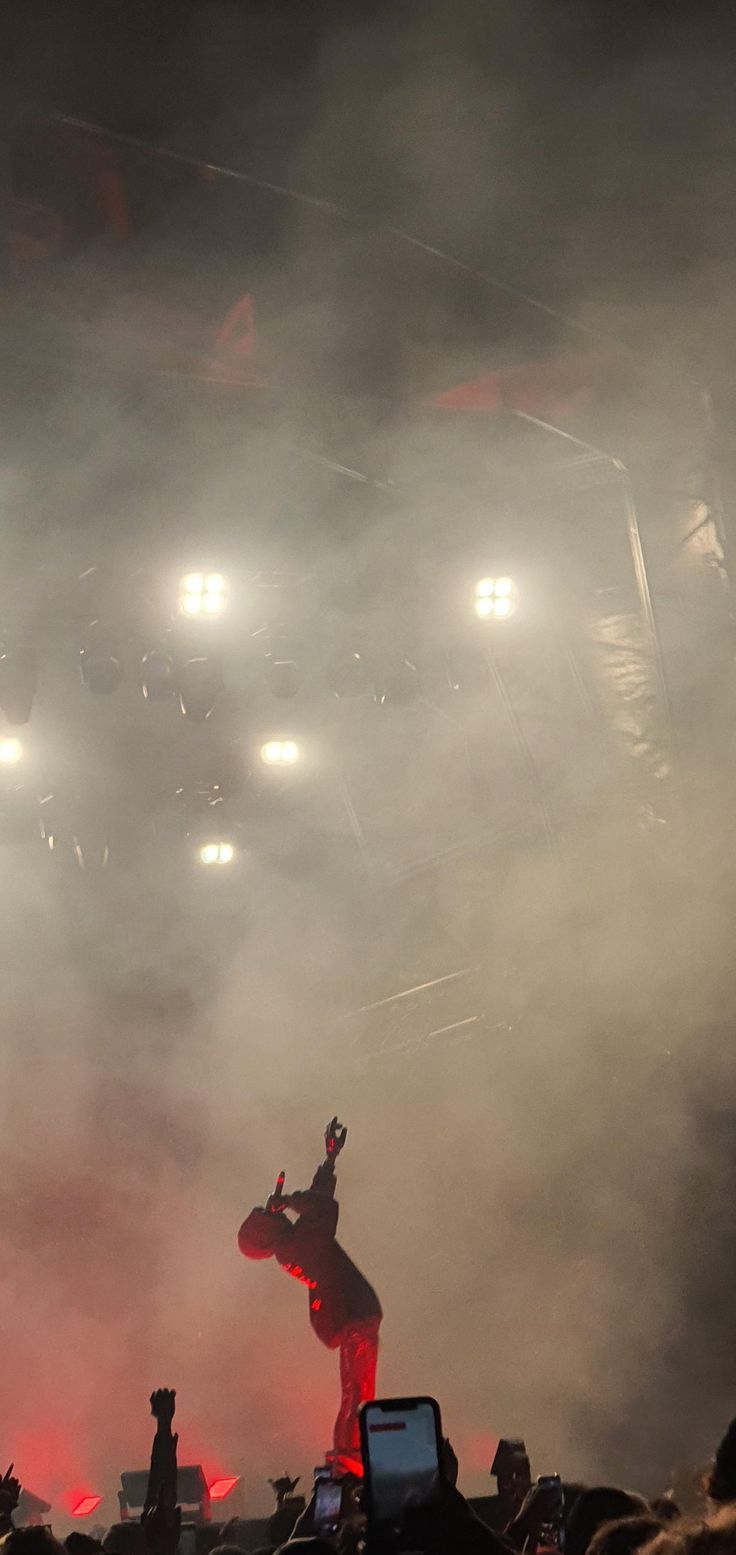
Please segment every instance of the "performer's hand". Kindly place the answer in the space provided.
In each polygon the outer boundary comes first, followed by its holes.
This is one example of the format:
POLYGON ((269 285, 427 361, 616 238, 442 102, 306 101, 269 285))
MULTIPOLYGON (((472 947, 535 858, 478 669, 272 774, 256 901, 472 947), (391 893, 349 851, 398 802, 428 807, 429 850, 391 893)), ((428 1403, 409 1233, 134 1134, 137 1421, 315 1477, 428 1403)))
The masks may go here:
POLYGON ((283 1194, 283 1188, 285 1180, 285 1172, 281 1171, 278 1176, 274 1192, 270 1195, 266 1205, 267 1212, 275 1214, 280 1213, 287 1207, 287 1201, 283 1194))
POLYGON ((328 1125, 325 1131, 325 1150, 327 1159, 331 1161, 335 1160, 345 1145, 347 1134, 347 1128, 339 1123, 336 1115, 328 1125))

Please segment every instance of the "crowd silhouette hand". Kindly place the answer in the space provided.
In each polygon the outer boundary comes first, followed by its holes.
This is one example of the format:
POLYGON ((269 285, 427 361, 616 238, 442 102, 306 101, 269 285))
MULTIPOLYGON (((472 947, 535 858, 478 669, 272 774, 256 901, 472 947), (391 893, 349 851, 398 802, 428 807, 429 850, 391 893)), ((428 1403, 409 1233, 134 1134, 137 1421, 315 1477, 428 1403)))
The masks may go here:
POLYGON ((329 1161, 334 1161, 343 1149, 346 1141, 347 1133, 347 1128, 339 1123, 336 1115, 328 1125, 325 1131, 325 1148, 326 1156, 329 1161))
POLYGON ((300 1476, 292 1480, 286 1472, 277 1479, 269 1479, 268 1482, 274 1491, 278 1502, 280 1505, 287 1496, 292 1495, 299 1482, 300 1476))
POLYGON ((14 1466, 11 1462, 5 1474, 0 1480, 0 1519, 7 1521, 17 1508, 21 1491, 20 1481, 12 1475, 14 1466))
POLYGON ((163 1388, 154 1391, 150 1399, 151 1413, 157 1421, 159 1428, 171 1430, 176 1404, 176 1390, 163 1388))

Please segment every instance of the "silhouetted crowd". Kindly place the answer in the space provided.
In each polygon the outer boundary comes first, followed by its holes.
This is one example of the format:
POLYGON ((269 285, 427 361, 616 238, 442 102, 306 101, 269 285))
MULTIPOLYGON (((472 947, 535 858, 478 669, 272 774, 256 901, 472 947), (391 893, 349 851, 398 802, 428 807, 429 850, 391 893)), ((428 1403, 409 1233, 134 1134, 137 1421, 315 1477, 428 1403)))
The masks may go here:
MULTIPOLYGON (((497 1493, 470 1501, 457 1490, 458 1463, 449 1441, 443 1443, 440 1479, 431 1503, 408 1509, 402 1526, 380 1550, 430 1555, 634 1555, 736 1555, 736 1419, 728 1429, 711 1462, 653 1501, 619 1486, 572 1483, 551 1475, 535 1480, 523 1441, 500 1441, 492 1467, 497 1493)), ((370 1555, 375 1541, 365 1507, 362 1484, 357 1478, 343 1487, 339 1522, 329 1533, 317 1525, 315 1492, 309 1501, 294 1494, 297 1482, 285 1477, 272 1482, 278 1504, 272 1518, 259 1524, 236 1518, 225 1524, 206 1521, 190 1527, 187 1541, 177 1500, 177 1437, 172 1430, 176 1394, 164 1388, 153 1394, 150 1407, 157 1422, 145 1505, 140 1518, 122 1520, 97 1537, 73 1531, 62 1544, 47 1525, 16 1526, 21 1486, 11 1467, 0 1481, 0 1555, 161 1555, 318 1555, 370 1555)))

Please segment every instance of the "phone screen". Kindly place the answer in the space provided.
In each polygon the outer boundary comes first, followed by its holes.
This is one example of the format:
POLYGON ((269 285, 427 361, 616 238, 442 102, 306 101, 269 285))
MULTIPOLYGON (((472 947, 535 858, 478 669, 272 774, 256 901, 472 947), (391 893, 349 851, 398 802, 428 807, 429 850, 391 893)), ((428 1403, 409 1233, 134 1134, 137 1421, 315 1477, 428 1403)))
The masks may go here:
POLYGON ((410 1507, 424 1505, 436 1497, 439 1485, 441 1429, 438 1404, 431 1398, 374 1401, 364 1406, 361 1418, 364 1461, 372 1522, 397 1527, 405 1510, 410 1507))
POLYGON ((315 1496, 314 1520, 316 1532, 321 1535, 334 1532, 340 1524, 342 1501, 342 1482, 330 1479, 319 1479, 316 1484, 315 1496))

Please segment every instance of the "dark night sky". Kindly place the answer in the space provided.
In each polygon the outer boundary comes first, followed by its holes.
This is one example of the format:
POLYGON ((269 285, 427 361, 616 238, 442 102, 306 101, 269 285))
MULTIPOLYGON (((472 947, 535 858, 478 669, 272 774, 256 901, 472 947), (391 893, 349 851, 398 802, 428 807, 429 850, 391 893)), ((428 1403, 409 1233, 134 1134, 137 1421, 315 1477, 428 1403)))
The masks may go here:
MULTIPOLYGON (((736 135, 731 95, 733 11, 727 4, 555 3, 482 4, 480 0, 352 6, 272 0, 267 3, 156 4, 69 0, 64 5, 32 2, 5 8, 3 64, 5 114, 30 103, 71 112, 251 169, 341 201, 374 218, 396 221, 469 259, 576 309, 591 306, 610 324, 610 309, 638 290, 659 303, 653 328, 685 336, 694 350, 707 354, 723 331, 708 315, 725 304, 734 244, 730 195, 736 159, 736 135), (683 310, 694 306, 697 317, 685 325, 683 310)), ((623 309, 620 327, 639 328, 623 309)))

